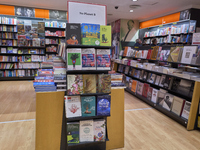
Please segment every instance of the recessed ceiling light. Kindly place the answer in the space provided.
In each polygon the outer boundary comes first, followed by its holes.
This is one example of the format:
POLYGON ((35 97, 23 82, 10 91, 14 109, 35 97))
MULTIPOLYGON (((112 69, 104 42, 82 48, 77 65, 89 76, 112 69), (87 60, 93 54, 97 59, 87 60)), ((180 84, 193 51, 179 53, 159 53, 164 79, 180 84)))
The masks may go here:
POLYGON ((130 12, 133 12, 133 10, 130 10, 130 12))
POLYGON ((131 0, 134 1, 139 1, 137 0, 131 0))

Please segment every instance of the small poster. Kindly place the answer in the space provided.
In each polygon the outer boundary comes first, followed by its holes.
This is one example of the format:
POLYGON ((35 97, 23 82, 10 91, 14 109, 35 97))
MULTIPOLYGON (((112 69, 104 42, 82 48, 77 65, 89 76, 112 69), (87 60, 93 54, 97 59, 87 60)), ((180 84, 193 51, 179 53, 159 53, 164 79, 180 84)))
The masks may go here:
POLYGON ((52 19, 58 19, 67 20, 67 12, 65 11, 51 10, 49 10, 49 18, 52 19))
POLYGON ((192 45, 200 45, 200 33, 193 33, 192 45))
POLYGON ((19 7, 15 6, 15 15, 18 16, 33 17, 35 17, 35 9, 34 8, 24 7, 19 7))

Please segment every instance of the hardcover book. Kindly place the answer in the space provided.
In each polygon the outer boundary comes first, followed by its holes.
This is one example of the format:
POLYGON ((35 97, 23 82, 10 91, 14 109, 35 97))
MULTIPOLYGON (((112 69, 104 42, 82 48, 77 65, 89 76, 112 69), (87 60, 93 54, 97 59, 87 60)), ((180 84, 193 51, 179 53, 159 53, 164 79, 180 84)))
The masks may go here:
POLYGON ((164 99, 162 106, 169 111, 170 111, 172 107, 173 99, 174 96, 168 93, 166 93, 164 99))
POLYGON ((98 77, 98 92, 101 93, 110 93, 111 91, 111 75, 109 74, 99 74, 98 77))
POLYGON ((80 121, 80 128, 79 126, 80 132, 79 130, 80 135, 79 140, 80 138, 80 142, 85 142, 94 141, 93 125, 93 120, 87 120, 83 121, 80 121))
POLYGON ((81 49, 75 49, 69 48, 71 49, 67 49, 67 69, 70 70, 82 70, 82 60, 81 53, 81 49))
POLYGON ((144 82, 143 89, 142 96, 146 98, 147 98, 147 94, 149 86, 149 84, 145 83, 144 82))
POLYGON ((188 120, 190 111, 191 103, 187 101, 185 101, 185 102, 181 116, 182 117, 188 120))
POLYGON ((110 50, 108 49, 97 49, 96 56, 96 62, 97 70, 110 70, 111 65, 110 58, 110 50))
POLYGON ((67 123, 67 142, 68 144, 73 143, 79 143, 79 123, 74 122, 72 123, 67 123))
POLYGON ((151 101, 153 89, 152 87, 149 87, 147 93, 147 99, 151 101))
POLYGON ((65 101, 66 117, 68 118, 72 117, 76 117, 81 116, 81 103, 80 96, 65 96, 65 101))
POLYGON ((156 60, 158 55, 159 50, 159 46, 154 46, 154 47, 151 54, 151 60, 156 60))
POLYGON ((132 83, 131 92, 132 90, 135 94, 136 93, 137 87, 137 83, 139 83, 135 80, 133 80, 132 83))
POLYGON ((197 48, 197 46, 184 46, 184 47, 182 55, 181 63, 183 63, 190 64, 192 59, 193 55, 196 54, 197 48))
POLYGON ((182 53, 183 47, 178 46, 176 47, 171 47, 170 52, 168 59, 169 62, 178 62, 178 59, 182 53))
POLYGON ((144 83, 142 83, 138 81, 137 86, 137 94, 142 95, 144 83))
POLYGON ((94 125, 93 123, 94 129, 93 133, 94 131, 94 141, 105 141, 106 137, 106 126, 105 119, 100 119, 102 120, 94 120, 94 125))
POLYGON ((174 98, 171 111, 179 116, 180 116, 183 108, 183 106, 185 102, 186 101, 176 96, 174 96, 174 98))
POLYGON ((159 90, 153 88, 151 101, 155 103, 157 103, 158 98, 159 90))
POLYGON ((67 22, 66 33, 66 41, 67 45, 80 45, 81 43, 81 26, 80 24, 68 23, 67 22))
POLYGON ((82 45, 96 45, 96 46, 100 45, 100 25, 96 24, 87 24, 83 23, 82 25, 81 23, 81 29, 82 45))
POLYGON ((82 75, 67 75, 67 95, 70 95, 83 94, 83 79, 82 75))
POLYGON ((81 106, 82 116, 85 117, 91 116, 95 116, 96 108, 96 101, 95 96, 85 96, 81 97, 81 106))
POLYGON ((164 101, 165 95, 167 92, 166 90, 160 89, 158 96, 158 98, 157 103, 162 106, 164 101))
POLYGON ((82 70, 96 70, 96 64, 95 49, 93 48, 89 48, 87 49, 82 49, 82 70))
POLYGON ((102 96, 97 96, 97 116, 110 116, 110 112, 111 100, 111 96, 109 95, 106 95, 102 96))
POLYGON ((83 75, 83 85, 84 93, 96 93, 96 75, 83 75))
POLYGON ((101 25, 100 28, 100 46, 111 46, 111 26, 105 26, 101 25))

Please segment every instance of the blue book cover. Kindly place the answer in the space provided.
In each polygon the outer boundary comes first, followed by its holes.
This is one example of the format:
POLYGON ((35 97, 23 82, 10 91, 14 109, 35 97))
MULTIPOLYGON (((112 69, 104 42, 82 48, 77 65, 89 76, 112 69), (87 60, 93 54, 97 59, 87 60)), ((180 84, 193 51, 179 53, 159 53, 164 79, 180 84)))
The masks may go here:
POLYGON ((110 112, 111 100, 111 96, 109 95, 105 95, 103 96, 98 96, 97 99, 97 116, 110 116, 110 112))
POLYGON ((53 80, 55 78, 53 76, 45 77, 41 77, 37 76, 36 78, 35 76, 35 80, 53 80))
POLYGON ((81 97, 81 106, 82 116, 85 117, 91 116, 95 116, 96 107, 96 103, 95 96, 84 96, 86 97, 81 97))
POLYGON ((51 85, 55 85, 55 83, 53 82, 34 82, 33 84, 34 88, 36 86, 44 86, 51 85))

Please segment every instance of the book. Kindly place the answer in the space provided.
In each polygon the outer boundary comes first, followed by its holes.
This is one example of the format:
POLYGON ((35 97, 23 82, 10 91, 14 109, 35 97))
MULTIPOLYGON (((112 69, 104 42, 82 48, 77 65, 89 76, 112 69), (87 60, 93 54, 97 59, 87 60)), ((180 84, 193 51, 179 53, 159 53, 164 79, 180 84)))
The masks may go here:
POLYGON ((138 81, 137 86, 137 92, 136 93, 140 95, 142 95, 144 83, 138 81))
POLYGON ((132 90, 135 94, 137 90, 137 83, 139 83, 135 80, 133 80, 132 83, 131 92, 132 90))
POLYGON ((109 67, 111 67, 110 56, 110 50, 108 49, 97 49, 96 54, 96 62, 97 70, 108 70, 112 69, 109 67))
POLYGON ((85 75, 87 74, 83 75, 83 89, 84 93, 96 93, 96 75, 91 75, 89 74, 85 75))
POLYGON ((66 29, 66 41, 67 45, 80 45, 81 43, 81 25, 77 23, 78 24, 72 23, 67 23, 66 26, 67 24, 66 29))
POLYGON ((123 54, 123 56, 127 56, 128 47, 125 47, 123 54))
POLYGON ((109 95, 104 95, 102 96, 97 96, 97 116, 110 116, 111 101, 111 96, 109 95))
POLYGON ((179 116, 180 116, 183 108, 183 106, 185 102, 186 101, 176 96, 174 96, 172 107, 171 111, 179 116))
POLYGON ((149 84, 145 83, 144 82, 143 89, 142 96, 146 98, 147 98, 147 94, 149 86, 149 84))
POLYGON ((93 125, 93 120, 86 120, 84 121, 80 121, 80 125, 79 130, 80 130, 79 132, 80 136, 79 138, 80 142, 85 142, 94 141, 93 125))
POLYGON ((111 46, 111 26, 106 26, 100 25, 100 46, 111 46))
POLYGON ((141 70, 139 79, 142 80, 143 80, 144 72, 144 70, 141 70))
POLYGON ((94 120, 93 127, 94 125, 94 132, 93 130, 94 134, 94 141, 105 141, 106 137, 106 126, 105 119, 101 119, 97 120, 94 120))
POLYGON ((81 49, 75 49, 71 48, 69 49, 68 47, 67 52, 67 69, 70 70, 82 70, 82 60, 81 53, 81 49))
POLYGON ((167 75, 162 75, 159 83, 159 86, 163 87, 165 82, 166 76, 167 75))
POLYGON ((164 101, 165 95, 167 92, 166 90, 160 89, 158 94, 158 98, 157 103, 162 106, 164 101))
POLYGON ((148 72, 145 71, 143 76, 143 80, 146 81, 147 80, 148 72))
POLYGON ((83 76, 81 75, 67 75, 67 95, 70 95, 83 94, 83 76))
POLYGON ((152 102, 157 103, 158 98, 159 90, 158 90, 154 88, 153 88, 151 100, 152 102))
POLYGON ((125 72, 124 72, 127 76, 129 71, 130 66, 126 66, 125 68, 125 72))
POLYGON ((95 49, 93 48, 89 48, 87 49, 82 49, 82 70, 96 70, 96 64, 95 49))
POLYGON ((166 76, 163 86, 164 88, 169 89, 171 88, 171 85, 173 81, 173 77, 170 76, 166 76))
POLYGON ((81 116, 81 103, 80 96, 65 96, 65 101, 66 117, 68 118, 81 116))
POLYGON ((96 110, 96 101, 95 96, 82 96, 81 99, 81 106, 82 116, 85 117, 91 116, 95 116, 96 112, 95 114, 96 110))
POLYGON ((177 46, 175 47, 171 47, 169 56, 168 57, 167 61, 172 62, 179 62, 179 57, 181 56, 183 49, 183 47, 177 46))
POLYGON ((111 75, 109 74, 99 74, 98 77, 98 93, 110 93, 111 91, 111 75))
POLYGON ((183 53, 182 54, 181 63, 183 63, 190 64, 194 53, 195 54, 196 54, 197 48, 197 46, 184 46, 183 53))
POLYGON ((151 54, 151 60, 156 60, 158 55, 159 50, 159 46, 154 46, 154 47, 151 54))
POLYGON ((169 111, 170 111, 172 106, 173 100, 173 98, 174 96, 168 93, 166 93, 164 97, 164 102, 163 100, 162 106, 169 111))
POLYGON ((139 74, 139 70, 135 70, 134 73, 133 77, 138 78, 139 78, 140 72, 139 74))
POLYGON ((68 144, 73 143, 79 143, 79 123, 78 122, 75 122, 71 123, 67 123, 67 142, 68 144))
POLYGON ((182 117, 188 120, 190 111, 191 103, 192 102, 185 101, 185 102, 181 116, 182 117))
POLYGON ((150 59, 151 57, 152 50, 151 49, 149 50, 148 51, 146 59, 150 59))
POLYGON ((131 90, 132 86, 133 79, 130 79, 129 82, 128 89, 131 90))
POLYGON ((151 101, 153 89, 152 87, 149 87, 147 93, 147 99, 151 101))
POLYGON ((148 80, 148 82, 153 84, 154 83, 156 78, 156 74, 150 73, 149 74, 147 82, 148 80))
POLYGON ((82 45, 96 45, 96 46, 100 45, 100 25, 96 24, 88 24, 85 23, 81 24, 81 35, 82 45))

